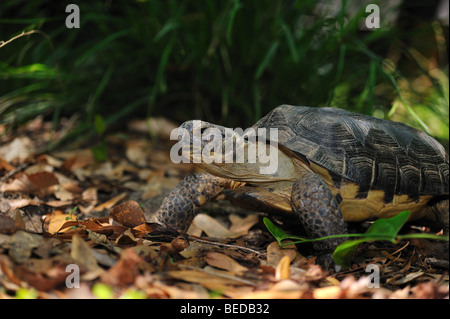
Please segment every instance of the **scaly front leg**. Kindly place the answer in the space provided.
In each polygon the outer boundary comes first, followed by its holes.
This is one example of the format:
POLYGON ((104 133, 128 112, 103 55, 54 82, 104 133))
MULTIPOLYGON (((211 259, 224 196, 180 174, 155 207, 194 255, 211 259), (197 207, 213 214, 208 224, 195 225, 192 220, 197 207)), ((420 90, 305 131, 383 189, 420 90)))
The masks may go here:
POLYGON ((161 206, 150 221, 173 228, 180 232, 185 233, 190 226, 200 207, 210 200, 214 198, 221 193, 224 188, 229 184, 228 180, 205 173, 203 174, 194 174, 186 177, 178 184, 164 200, 161 206))
MULTIPOLYGON (((291 196, 292 204, 291 204, 293 211, 299 218, 306 231, 311 238, 316 238, 339 234, 347 234, 346 224, 340 211, 337 202, 328 186, 323 181, 319 176, 313 173, 308 173, 294 183, 291 196)), ((327 268, 331 268, 334 263, 332 257, 332 253, 337 246, 346 239, 340 238, 336 238, 315 242, 313 246, 319 253, 317 259, 318 263, 327 268)))

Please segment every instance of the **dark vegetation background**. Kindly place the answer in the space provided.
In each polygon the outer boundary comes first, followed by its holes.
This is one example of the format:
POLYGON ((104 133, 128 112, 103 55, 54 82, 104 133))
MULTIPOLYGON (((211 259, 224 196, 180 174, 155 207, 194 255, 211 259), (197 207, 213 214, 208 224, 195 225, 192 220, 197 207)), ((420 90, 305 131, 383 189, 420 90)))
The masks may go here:
POLYGON ((334 1, 214 0, 164 1, 140 0, 90 1, 2 0, 0 4, 0 40, 6 41, 24 31, 39 30, 33 34, 19 38, 0 48, 0 124, 9 129, 42 114, 56 125, 62 117, 75 117, 78 124, 69 139, 85 138, 94 134, 94 120, 100 116, 109 128, 119 129, 130 117, 164 116, 180 123, 188 119, 196 118, 233 127, 247 127, 273 108, 281 104, 340 107, 349 110, 405 122, 428 132, 448 146, 448 20, 438 18, 448 10, 448 0, 408 1, 334 1), (368 30, 364 25, 367 3, 378 3, 381 11, 381 28, 368 30), (81 28, 69 30, 65 24, 67 14, 64 8, 70 3, 78 4, 81 15, 81 28))

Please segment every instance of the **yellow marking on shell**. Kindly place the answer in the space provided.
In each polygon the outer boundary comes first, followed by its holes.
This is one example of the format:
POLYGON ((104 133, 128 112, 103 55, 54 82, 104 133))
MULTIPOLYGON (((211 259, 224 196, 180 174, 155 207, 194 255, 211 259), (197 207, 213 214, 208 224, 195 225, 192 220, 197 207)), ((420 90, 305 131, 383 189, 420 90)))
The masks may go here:
POLYGON ((383 205, 383 204, 385 193, 383 190, 378 190, 374 189, 376 190, 370 190, 368 193, 367 197, 367 201, 368 201, 380 204, 378 205, 383 205))
POLYGON ((392 217, 405 210, 409 210, 411 214, 410 220, 421 218, 429 214, 431 210, 426 205, 433 196, 421 196, 419 201, 412 200, 408 195, 395 195, 392 202, 386 204, 384 201, 385 192, 382 190, 370 190, 365 198, 357 198, 356 196, 359 190, 359 185, 351 182, 345 182, 344 180, 339 189, 335 187, 327 176, 325 172, 320 173, 317 169, 317 165, 313 168, 317 173, 324 177, 324 181, 328 184, 333 195, 340 194, 342 201, 339 207, 346 221, 358 221, 371 220, 379 218, 387 218, 392 217))
POLYGON ((395 195, 393 199, 393 203, 396 204, 400 204, 410 201, 409 196, 407 195, 395 195))
POLYGON ((340 187, 339 192, 343 200, 344 199, 353 199, 356 197, 359 190, 359 185, 356 184, 351 182, 343 182, 340 187))
POLYGON ((344 180, 338 189, 334 184, 332 178, 328 170, 321 166, 311 162, 310 165, 312 170, 319 175, 329 187, 334 196, 339 193, 342 198, 340 209, 346 221, 360 221, 381 218, 387 218, 392 217, 405 210, 409 210, 411 214, 410 220, 418 219, 427 215, 432 211, 426 205, 433 196, 421 196, 419 202, 414 201, 407 195, 394 195, 392 203, 384 203, 385 192, 382 190, 370 190, 365 198, 356 198, 359 189, 359 185, 349 181, 344 180))
POLYGON ((325 168, 321 166, 314 163, 315 162, 310 162, 310 166, 313 171, 319 175, 322 179, 328 186, 332 186, 333 185, 333 181, 331 176, 328 170, 325 168))
POLYGON ((356 198, 343 198, 343 199, 340 205, 340 209, 346 221, 357 221, 370 220, 380 218, 390 218, 405 210, 409 210, 411 214, 410 220, 418 219, 426 216, 431 213, 431 209, 426 205, 433 196, 421 196, 419 201, 417 202, 406 195, 395 195, 392 202, 388 203, 384 203, 384 192, 381 190, 370 190, 366 199, 356 198))

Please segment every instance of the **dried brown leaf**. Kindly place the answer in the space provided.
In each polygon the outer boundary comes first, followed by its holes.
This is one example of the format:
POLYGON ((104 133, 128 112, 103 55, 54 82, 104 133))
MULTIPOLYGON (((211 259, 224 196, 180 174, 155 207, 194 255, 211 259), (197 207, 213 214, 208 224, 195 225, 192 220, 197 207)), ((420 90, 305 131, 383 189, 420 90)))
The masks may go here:
POLYGON ((73 166, 75 163, 78 157, 74 156, 72 157, 71 157, 66 160, 61 164, 60 168, 65 171, 71 171, 73 166))
POLYGON ((65 158, 67 158, 64 162, 61 167, 64 170, 69 171, 73 171, 77 169, 86 167, 87 166, 95 163, 95 159, 94 158, 91 150, 89 149, 85 149, 83 150, 79 150, 67 152, 63 154, 65 158))
POLYGON ((342 289, 338 286, 329 286, 327 287, 317 288, 313 290, 313 295, 314 299, 337 299, 341 298, 342 294, 342 289))
MULTIPOLYGON (((52 201, 47 201, 42 203, 48 206, 56 208, 60 208, 69 206, 73 205, 73 200, 68 200, 64 201, 60 200, 56 200, 52 201)), ((34 205, 38 205, 39 203, 37 204, 32 204, 34 205)))
POLYGON ((241 273, 249 269, 241 265, 236 261, 230 257, 224 254, 216 252, 208 252, 206 256, 205 260, 209 265, 222 269, 230 271, 232 273, 241 273))
POLYGON ((111 208, 119 202, 127 197, 129 195, 125 192, 116 196, 100 205, 96 206, 93 210, 93 211, 98 212, 100 212, 106 209, 110 209, 111 208))
POLYGON ((101 268, 99 267, 95 258, 88 244, 78 235, 74 235, 72 238, 72 246, 71 250, 70 255, 77 264, 82 267, 90 273, 89 276, 95 278, 103 272, 101 268))
POLYGON ((213 289, 219 287, 231 285, 245 285, 240 278, 227 275, 222 275, 219 273, 213 273, 209 271, 195 270, 180 270, 178 271, 172 271, 166 272, 170 277, 193 283, 197 283, 202 285, 208 288, 213 289))
POLYGON ((236 233, 245 232, 246 235, 252 226, 253 227, 258 221, 258 215, 256 214, 252 214, 247 216, 243 218, 235 214, 230 214, 229 218, 231 225, 229 229, 232 232, 238 232, 236 233))
POLYGON ((22 163, 32 155, 33 155, 34 151, 33 143, 31 139, 27 137, 16 137, 12 142, 4 146, 0 147, 0 157, 3 157, 8 163, 15 162, 22 163))
POLYGON ((52 214, 47 215, 48 228, 48 232, 52 234, 55 233, 60 232, 64 232, 70 230, 70 227, 78 225, 77 221, 72 219, 76 219, 75 216, 69 214, 65 214, 65 213, 59 210, 57 210, 52 214))
POLYGON ((161 117, 154 117, 146 119, 136 119, 130 120, 127 124, 128 129, 131 131, 143 133, 147 133, 151 132, 163 140, 169 140, 171 131, 178 127, 175 123, 165 118, 161 117))
POLYGON ((424 275, 426 273, 422 271, 418 271, 416 272, 407 273, 406 275, 400 274, 392 277, 386 280, 386 284, 398 285, 402 285, 418 278, 424 275))
POLYGON ((6 245, 8 249, 8 253, 13 261, 19 264, 24 263, 31 255, 33 249, 37 247, 41 244, 43 240, 42 236, 35 234, 33 234, 20 230, 11 236, 10 241, 6 245))
POLYGON ((277 265, 276 267, 276 271, 275 276, 276 280, 280 280, 289 279, 290 275, 290 265, 291 259, 288 255, 284 255, 280 260, 277 265))
POLYGON ((15 169, 15 167, 9 164, 6 160, 1 157, 0 158, 0 171, 3 170, 7 171, 11 171, 11 170, 15 169))
POLYGON ((39 200, 35 199, 30 199, 25 198, 21 199, 10 199, 8 202, 10 206, 11 209, 18 209, 27 206, 31 205, 35 206, 39 206, 41 203, 39 200))
POLYGON ((73 193, 67 190, 60 186, 56 186, 58 187, 55 187, 54 192, 53 192, 56 198, 63 202, 68 202, 73 201, 75 197, 73 193))
POLYGON ((208 236, 216 238, 236 238, 246 234, 248 231, 240 231, 234 232, 227 229, 215 219, 205 214, 200 214, 195 217, 193 222, 196 226, 204 231, 208 236))
POLYGON ((44 172, 39 172, 32 174, 28 174, 27 176, 30 181, 34 184, 36 188, 40 189, 47 188, 51 186, 59 184, 59 182, 54 173, 48 172, 42 171, 44 172))
MULTIPOLYGON (((209 298, 208 290, 200 285, 196 284, 187 283, 181 282, 175 284, 169 285, 164 283, 160 281, 156 281, 150 291, 151 291, 150 295, 154 295, 155 298, 167 298, 167 297, 175 299, 205 299, 209 298)), ((146 290, 147 295, 149 290, 148 287, 146 290)))
POLYGON ((261 290, 248 293, 238 297, 248 299, 296 299, 304 297, 305 293, 309 292, 310 287, 306 284, 300 284, 291 280, 287 279, 286 280, 282 280, 276 283, 265 290, 261 290))
POLYGON ((65 271, 66 265, 57 264, 53 264, 54 261, 50 259, 46 259, 42 260, 30 259, 26 265, 21 265, 15 268, 16 274, 24 281, 39 291, 49 291, 60 285, 66 281, 67 275, 65 271))
POLYGON ((118 286, 126 286, 134 283, 135 279, 139 275, 140 267, 140 263, 142 262, 142 258, 132 249, 125 249, 122 253, 119 261, 101 276, 101 281, 111 285, 118 286))
POLYGON ((3 184, 1 187, 1 191, 6 193, 10 192, 29 193, 49 194, 53 191, 50 187, 59 183, 58 180, 53 173, 47 172, 37 172, 39 173, 24 174, 17 178, 10 184, 3 184))
POLYGON ((0 215, 0 234, 12 234, 18 230, 19 228, 19 224, 18 226, 15 220, 8 216, 2 215, 0 215))
POLYGON ((128 140, 126 143, 126 155, 127 159, 136 164, 141 166, 145 166, 147 163, 147 157, 150 153, 148 140, 143 139, 139 139, 137 140, 128 140))
POLYGON ((0 255, 0 270, 2 274, 2 283, 6 288, 10 288, 12 290, 17 289, 22 284, 21 280, 17 277, 13 269, 13 264, 10 259, 6 256, 4 255, 0 255))
POLYGON ((12 183, 7 184, 3 183, 0 189, 3 193, 15 192, 30 193, 31 193, 37 190, 36 186, 29 180, 27 176, 23 174, 15 179, 12 183))
POLYGON ((415 298, 422 299, 449 299, 449 287, 448 283, 446 284, 437 284, 439 283, 428 281, 430 282, 426 282, 420 283, 416 286, 410 289, 413 293, 415 298))
POLYGON ((110 214, 111 218, 118 223, 128 227, 132 228, 145 223, 146 222, 143 210, 140 206, 136 201, 131 200, 126 202, 125 202, 112 208, 110 214))
POLYGON ((276 266, 284 256, 289 256, 289 262, 293 261, 297 255, 296 251, 295 246, 291 245, 283 247, 280 247, 278 243, 276 242, 272 242, 267 248, 267 262, 269 265, 276 266))
POLYGON ((62 161, 53 156, 52 156, 48 154, 42 154, 36 158, 36 162, 40 163, 47 164, 52 167, 59 167, 62 165, 62 161))
POLYGON ((82 200, 89 203, 97 203, 98 199, 97 192, 97 188, 95 187, 90 187, 88 188, 82 192, 82 200))

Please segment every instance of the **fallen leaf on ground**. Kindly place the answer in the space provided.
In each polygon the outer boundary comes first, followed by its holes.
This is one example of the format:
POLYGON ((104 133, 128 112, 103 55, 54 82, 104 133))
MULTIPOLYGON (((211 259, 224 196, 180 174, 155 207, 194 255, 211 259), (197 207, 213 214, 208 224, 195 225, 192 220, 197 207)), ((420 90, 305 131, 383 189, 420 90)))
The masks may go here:
POLYGON ((87 243, 78 235, 74 235, 72 238, 72 247, 70 255, 78 266, 83 269, 84 268, 88 273, 83 277, 92 279, 96 278, 104 272, 98 265, 96 260, 91 251, 91 249, 87 243))
POLYGON ((13 210, 27 206, 31 205, 38 206, 41 204, 41 201, 40 201, 36 199, 28 199, 25 198, 21 199, 13 199, 9 200, 9 204, 11 209, 13 210))
POLYGON ((301 298, 310 291, 309 285, 302 285, 298 283, 288 279, 282 280, 272 285, 268 289, 251 292, 238 297, 248 299, 296 299, 301 298))
POLYGON ((15 170, 15 167, 7 162, 5 159, 0 156, 0 170, 4 170, 3 169, 8 172, 13 170, 14 168, 15 170))
POLYGON ((236 238, 246 234, 248 231, 240 231, 234 232, 227 229, 215 219, 205 214, 198 214, 194 219, 193 223, 200 229, 206 233, 209 237, 220 238, 236 238))
POLYGON ((147 163, 147 157, 149 154, 149 142, 145 140, 140 139, 138 140, 130 140, 126 142, 126 155, 127 159, 134 163, 144 167, 147 163))
POLYGON ((415 272, 408 273, 405 275, 399 276, 395 276, 391 278, 389 278, 386 282, 387 284, 391 284, 400 285, 407 283, 420 277, 424 275, 425 272, 421 271, 419 271, 415 272))
POLYGON ((2 185, 1 191, 6 193, 11 192, 33 193, 46 194, 52 193, 53 191, 50 187, 59 183, 58 179, 57 179, 53 173, 47 172, 37 172, 39 173, 28 174, 24 174, 17 178, 11 183, 2 185))
POLYGON ((24 263, 31 255, 33 249, 41 245, 43 240, 42 236, 35 234, 31 234, 27 232, 20 230, 15 233, 11 236, 10 240, 7 244, 3 246, 8 248, 9 255, 13 261, 19 264, 24 263))
POLYGON ((280 261, 283 257, 288 256, 289 258, 289 262, 292 262, 295 258, 297 254, 297 253, 296 249, 294 245, 291 245, 282 247, 281 248, 277 242, 273 242, 267 246, 267 262, 268 264, 273 266, 277 266, 280 261))
POLYGON ((342 293, 341 288, 338 286, 327 286, 329 287, 315 288, 313 292, 313 298, 316 299, 337 299, 341 297, 342 293))
POLYGON ((291 260, 290 256, 286 255, 284 255, 280 260, 277 265, 276 268, 276 277, 275 275, 276 280, 280 280, 289 279, 290 275, 290 266, 291 260))
POLYGON ((76 217, 71 214, 67 214, 59 210, 56 210, 53 214, 49 214, 47 218, 48 218, 47 223, 48 221, 48 232, 52 234, 60 231, 62 232, 67 231, 71 228, 68 227, 62 230, 62 226, 67 223, 66 222, 70 220, 75 222, 76 221, 76 217))
POLYGON ((229 276, 225 275, 221 275, 217 272, 215 273, 210 271, 202 270, 180 270, 178 271, 170 271, 166 274, 170 276, 170 277, 193 283, 197 283, 209 288, 219 287, 231 285, 244 285, 243 280, 237 277, 229 276))
POLYGON ((33 155, 34 151, 33 143, 30 138, 26 137, 16 137, 13 141, 8 144, 4 146, 0 147, 0 157, 2 157, 8 162, 17 162, 22 163, 31 156, 33 155))
POLYGON ((140 263, 142 262, 142 258, 131 248, 130 248, 123 251, 119 260, 117 263, 102 274, 101 279, 102 282, 107 283, 111 285, 126 286, 134 283, 135 279, 139 275, 140 263))
POLYGON ((111 208, 119 202, 124 199, 128 196, 128 194, 124 192, 125 193, 122 193, 99 205, 94 208, 93 211, 99 212, 105 210, 105 209, 109 209, 111 208))
POLYGON ((0 215, 0 234, 11 234, 15 232, 15 231, 19 229, 19 224, 18 226, 14 219, 8 216, 0 215))
POLYGON ((117 222, 125 226, 133 228, 146 222, 143 210, 140 206, 136 201, 132 200, 125 202, 116 206, 111 209, 110 216, 117 222))
POLYGON ((205 259, 208 264, 215 267, 226 270, 230 271, 232 273, 240 273, 245 271, 249 269, 241 265, 233 259, 230 257, 224 254, 215 252, 208 252, 205 259))
POLYGON ((231 224, 229 231, 238 233, 243 232, 248 233, 248 232, 252 226, 253 227, 258 221, 258 215, 256 214, 251 214, 243 218, 235 214, 231 214, 229 217, 231 224))

